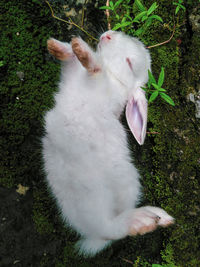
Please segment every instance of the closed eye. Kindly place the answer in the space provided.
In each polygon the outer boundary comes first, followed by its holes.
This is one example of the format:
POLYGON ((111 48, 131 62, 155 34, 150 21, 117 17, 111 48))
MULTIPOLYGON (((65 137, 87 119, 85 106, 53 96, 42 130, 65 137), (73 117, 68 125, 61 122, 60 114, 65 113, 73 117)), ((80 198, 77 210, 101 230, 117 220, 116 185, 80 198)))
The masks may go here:
POLYGON ((126 58, 126 62, 127 62, 131 70, 133 71, 133 67, 131 62, 129 58, 126 58))

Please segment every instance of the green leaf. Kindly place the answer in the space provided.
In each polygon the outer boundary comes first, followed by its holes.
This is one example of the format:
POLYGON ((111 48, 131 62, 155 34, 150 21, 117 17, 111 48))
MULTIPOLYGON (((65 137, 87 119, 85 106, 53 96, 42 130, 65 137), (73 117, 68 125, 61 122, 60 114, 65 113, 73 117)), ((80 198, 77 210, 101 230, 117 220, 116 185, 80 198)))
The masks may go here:
POLYGON ((120 28, 122 28, 128 26, 132 24, 133 23, 129 21, 129 22, 118 23, 114 26, 112 30, 116 30, 120 28))
POLYGON ((121 23, 121 27, 125 27, 131 25, 133 23, 130 21, 126 22, 121 23))
POLYGON ((123 1, 124 0, 118 0, 114 5, 115 10, 123 1))
POLYGON ((112 1, 111 0, 109 4, 110 6, 114 11, 114 5, 112 1))
POLYGON ((164 79, 164 69, 162 66, 161 71, 159 75, 158 84, 159 88, 160 87, 163 85, 164 79))
POLYGON ((146 9, 143 5, 140 0, 135 0, 135 3, 140 11, 145 11, 146 9))
POLYGON ((144 29, 146 30, 152 23, 152 21, 151 17, 147 17, 149 18, 147 19, 144 25, 144 29))
POLYGON ((148 17, 152 12, 154 12, 157 7, 158 7, 156 1, 155 4, 154 2, 148 10, 147 13, 148 17))
POLYGON ((143 22, 148 19, 148 16, 143 16, 141 20, 143 22))
POLYGON ((120 28, 121 28, 121 23, 119 23, 115 24, 115 26, 111 29, 114 31, 120 28))
POLYGON ((130 21, 133 21, 131 17, 132 16, 130 16, 127 14, 125 14, 123 18, 124 19, 128 18, 130 21))
POLYGON ((166 92, 166 89, 162 88, 159 88, 158 91, 162 92, 166 92))
POLYGON ((160 16, 156 15, 154 15, 150 16, 151 19, 155 19, 161 22, 163 22, 162 18, 160 16))
POLYGON ((140 87, 146 92, 147 92, 147 88, 143 87, 140 87))
POLYGON ((121 28, 121 23, 119 23, 115 24, 115 26, 111 29, 114 31, 120 28, 121 28))
POLYGON ((157 85, 159 84, 153 83, 152 82, 153 87, 157 90, 158 90, 161 88, 157 85))
POLYGON ((168 103, 173 106, 175 106, 175 104, 173 100, 172 101, 171 97, 170 97, 166 94, 161 92, 159 93, 162 98, 168 103))
POLYGON ((121 23, 125 22, 127 18, 127 17, 124 16, 121 21, 121 23))
POLYGON ((180 9, 180 6, 177 6, 175 12, 176 15, 179 11, 180 9))
POLYGON ((133 22, 137 22, 135 21, 139 22, 139 21, 143 16, 147 14, 147 11, 144 11, 142 12, 137 15, 136 16, 133 21, 133 22))
POLYGON ((142 34, 144 31, 144 29, 142 27, 140 28, 139 29, 135 31, 134 35, 138 36, 142 34))
POLYGON ((148 72, 149 80, 150 84, 155 83, 156 85, 156 81, 151 71, 149 69, 148 72))
POLYGON ((157 92, 159 91, 154 91, 151 95, 149 99, 149 103, 153 102, 157 97, 159 93, 157 92))
POLYGON ((106 10, 104 9, 110 10, 114 10, 109 6, 103 6, 98 9, 106 10))
POLYGON ((180 3, 180 6, 185 12, 186 8, 182 5, 180 3))

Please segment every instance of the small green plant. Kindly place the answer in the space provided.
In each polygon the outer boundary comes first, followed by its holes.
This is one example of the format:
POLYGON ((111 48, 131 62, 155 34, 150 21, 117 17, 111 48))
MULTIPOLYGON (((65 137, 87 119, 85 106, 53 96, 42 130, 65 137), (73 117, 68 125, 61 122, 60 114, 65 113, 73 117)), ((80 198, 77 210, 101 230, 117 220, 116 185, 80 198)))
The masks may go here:
POLYGON ((111 10, 114 14, 115 17, 118 21, 120 18, 120 17, 117 13, 116 11, 117 9, 124 0, 118 0, 117 2, 113 3, 113 1, 111 1, 109 2, 109 6, 104 6, 100 7, 100 9, 104 9, 111 10))
POLYGON ((147 84, 147 88, 141 88, 147 92, 147 98, 150 93, 150 96, 148 100, 150 104, 152 102, 159 96, 163 99, 168 103, 173 106, 175 106, 175 104, 171 97, 166 94, 166 89, 162 88, 162 87, 164 80, 165 73, 164 72, 164 68, 162 67, 159 75, 158 82, 156 82, 156 80, 154 76, 153 75, 149 69, 148 71, 149 79, 147 84))
POLYGON ((0 61, 0 66, 1 68, 4 64, 4 62, 2 61, 0 61))
POLYGON ((175 14, 177 14, 181 8, 182 9, 185 11, 187 9, 182 5, 183 1, 184 0, 178 0, 178 2, 173 2, 173 5, 177 6, 176 7, 175 14))
POLYGON ((156 10, 158 6, 156 2, 153 3, 148 9, 144 6, 140 0, 135 0, 134 4, 130 6, 130 1, 128 0, 125 1, 119 0, 113 4, 113 0, 109 2, 109 6, 103 6, 99 8, 102 9, 106 9, 112 11, 114 16, 114 27, 111 29, 114 30, 121 29, 122 31, 125 29, 127 33, 132 35, 139 36, 143 35, 147 29, 152 24, 153 20, 157 20, 158 21, 163 22, 162 18, 160 16, 153 14, 155 10, 156 10), (121 7, 125 10, 122 15, 118 15, 122 13, 121 11, 121 7), (136 16, 134 17, 134 13, 136 13, 136 16), (135 12, 135 9, 138 10, 135 12), (119 11, 120 13, 117 12, 119 11), (135 25, 138 24, 137 26, 135 25))
POLYGON ((157 20, 161 22, 163 22, 162 18, 159 16, 152 13, 158 8, 158 6, 156 2, 155 2, 152 4, 148 10, 147 9, 139 0, 136 0, 135 2, 140 12, 139 12, 133 20, 133 23, 140 23, 143 25, 138 29, 136 30, 135 35, 138 36, 139 36, 145 32, 147 28, 151 25, 153 20, 157 20))

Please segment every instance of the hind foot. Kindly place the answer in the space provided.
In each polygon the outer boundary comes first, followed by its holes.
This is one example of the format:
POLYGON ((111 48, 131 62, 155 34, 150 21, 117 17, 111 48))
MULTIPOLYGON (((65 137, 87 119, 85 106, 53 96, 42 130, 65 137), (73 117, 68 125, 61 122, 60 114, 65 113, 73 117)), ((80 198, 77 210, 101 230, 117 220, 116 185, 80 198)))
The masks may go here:
POLYGON ((131 226, 129 230, 129 235, 135 235, 139 234, 142 235, 146 233, 154 231, 158 226, 166 227, 174 223, 174 219, 163 210, 159 208, 155 207, 148 206, 140 208, 139 208, 135 210, 134 215, 131 222, 131 226))

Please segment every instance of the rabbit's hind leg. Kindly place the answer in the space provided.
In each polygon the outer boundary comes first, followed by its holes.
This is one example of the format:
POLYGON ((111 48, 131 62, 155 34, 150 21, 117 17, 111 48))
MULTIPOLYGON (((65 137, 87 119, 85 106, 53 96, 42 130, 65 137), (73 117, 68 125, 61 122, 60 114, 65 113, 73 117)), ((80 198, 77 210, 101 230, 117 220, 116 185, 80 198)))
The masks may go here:
POLYGON ((129 235, 135 235, 139 234, 142 235, 148 232, 154 231, 158 226, 166 227, 174 223, 174 219, 163 210, 161 208, 146 206, 148 207, 143 207, 136 209, 133 215, 130 229, 129 230, 129 235))

